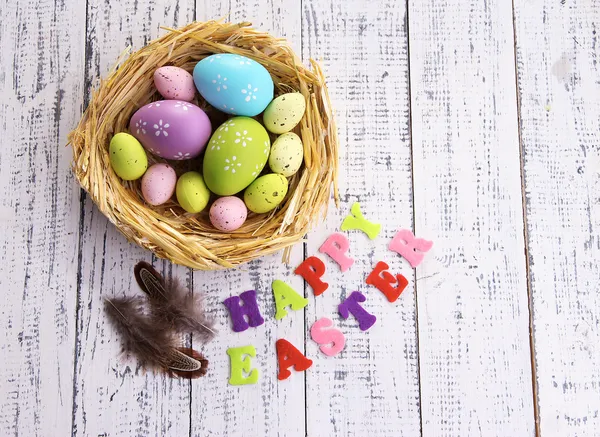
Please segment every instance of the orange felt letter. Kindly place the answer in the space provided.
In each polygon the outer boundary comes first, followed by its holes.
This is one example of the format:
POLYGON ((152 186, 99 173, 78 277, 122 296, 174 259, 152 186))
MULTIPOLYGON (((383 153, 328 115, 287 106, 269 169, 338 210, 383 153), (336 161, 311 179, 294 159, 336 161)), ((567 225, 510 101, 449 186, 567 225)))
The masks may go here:
POLYGON ((310 359, 306 358, 301 352, 285 339, 279 339, 276 343, 276 347, 279 367, 278 380, 285 380, 292 374, 288 369, 293 366, 296 371, 304 371, 311 367, 313 363, 310 359))
POLYGON ((395 302, 408 284, 407 280, 403 275, 399 274, 395 277, 387 271, 389 267, 385 262, 379 261, 373 270, 366 279, 366 283, 374 286, 380 290, 385 295, 389 302, 395 302))

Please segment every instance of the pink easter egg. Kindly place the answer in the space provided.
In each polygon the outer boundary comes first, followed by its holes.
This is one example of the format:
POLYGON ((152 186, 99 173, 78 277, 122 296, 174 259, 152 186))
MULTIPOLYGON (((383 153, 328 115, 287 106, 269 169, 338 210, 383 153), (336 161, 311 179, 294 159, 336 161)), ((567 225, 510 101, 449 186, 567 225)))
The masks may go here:
POLYGON ((173 100, 191 101, 194 99, 196 91, 192 75, 185 70, 181 68, 173 66, 165 66, 157 69, 154 74, 154 82, 155 86, 164 99, 173 100))
POLYGON ((209 118, 204 111, 197 106, 181 100, 163 100, 148 104, 139 109, 131 118, 129 126, 130 133, 139 140, 146 150, 157 156, 167 159, 176 160, 183 160, 195 158, 203 151, 210 137, 212 128, 209 118))
POLYGON ((141 184, 142 193, 145 200, 150 204, 155 206, 163 204, 169 200, 172 196, 176 187, 177 177, 176 173, 172 167, 167 164, 161 163, 153 165, 147 170, 142 179, 141 184))
POLYGON ((239 197, 232 196, 218 198, 211 206, 209 216, 210 220, 214 227, 222 231, 231 232, 241 227, 247 218, 247 209, 244 203, 239 197))

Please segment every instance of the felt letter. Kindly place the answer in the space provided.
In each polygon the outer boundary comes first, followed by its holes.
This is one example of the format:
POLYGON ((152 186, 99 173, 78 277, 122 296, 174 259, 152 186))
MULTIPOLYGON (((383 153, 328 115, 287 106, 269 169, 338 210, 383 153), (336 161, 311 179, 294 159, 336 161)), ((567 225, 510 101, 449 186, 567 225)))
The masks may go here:
POLYGON ((307 358, 297 349, 285 339, 279 339, 276 343, 276 347, 279 367, 278 380, 285 380, 292 374, 288 369, 293 366, 296 371, 304 371, 311 367, 313 361, 307 358))
POLYGON ((233 324, 233 332, 242 332, 251 327, 256 327, 261 325, 265 322, 261 315, 256 299, 256 290, 250 290, 240 294, 239 296, 232 296, 223 301, 224 305, 228 308, 233 324), (247 315, 248 321, 243 317, 247 315), (240 306, 240 300, 244 302, 240 306))
POLYGON ((339 265, 342 272, 346 271, 351 267, 354 262, 354 260, 346 255, 349 248, 349 242, 345 235, 338 233, 334 233, 326 240, 320 248, 319 251, 328 255, 339 265))
POLYGON ((293 288, 286 283, 280 280, 275 280, 272 284, 272 288, 275 300, 276 310, 275 319, 279 320, 283 318, 288 314, 285 308, 291 305, 291 309, 295 311, 303 308, 308 304, 308 300, 299 295, 293 288))
POLYGON ((361 212, 360 205, 357 201, 351 206, 351 214, 346 217, 343 221, 341 226, 341 230, 344 231, 358 229, 365 233, 371 240, 375 239, 378 235, 381 229, 381 225, 376 223, 372 223, 365 219, 361 212))
POLYGON ((255 384, 259 378, 259 373, 257 369, 251 369, 251 357, 256 357, 256 351, 254 346, 250 345, 248 346, 228 349, 227 353, 230 358, 231 370, 229 384, 234 385, 240 385, 255 384))
POLYGON ((321 318, 312 325, 310 332, 312 339, 320 345, 321 352, 328 356, 332 356, 336 355, 342 351, 345 345, 345 337, 342 332, 335 328, 329 329, 324 329, 333 326, 333 322, 327 318, 321 318), (329 346, 332 342, 333 344, 329 346))
POLYGON ((350 313, 359 321, 359 328, 363 331, 365 331, 372 327, 376 321, 376 317, 365 310, 360 304, 360 302, 364 302, 366 299, 364 295, 357 291, 353 291, 338 307, 339 314, 345 319, 348 319, 350 313))
POLYGON ((395 277, 386 270, 390 267, 384 262, 378 262, 373 270, 366 279, 366 283, 374 286, 384 293, 389 302, 395 302, 408 284, 407 280, 403 275, 399 274, 395 277))
POLYGON ((419 238, 415 238, 414 234, 409 230, 401 229, 393 238, 389 245, 389 249, 399 254, 407 260, 411 265, 414 268, 418 266, 424 258, 424 254, 430 250, 434 242, 419 238))
POLYGON ((318 258, 312 255, 296 268, 295 273, 303 277, 306 282, 313 288, 314 295, 317 296, 323 293, 328 287, 328 283, 323 282, 320 278, 322 277, 326 270, 324 263, 318 258))

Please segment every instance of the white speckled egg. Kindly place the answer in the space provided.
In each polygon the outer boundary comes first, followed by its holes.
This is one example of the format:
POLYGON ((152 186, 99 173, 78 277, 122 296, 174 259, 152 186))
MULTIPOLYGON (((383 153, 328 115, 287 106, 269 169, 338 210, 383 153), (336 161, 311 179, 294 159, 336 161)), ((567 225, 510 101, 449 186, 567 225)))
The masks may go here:
POLYGON ((177 179, 176 173, 172 167, 167 164, 160 163, 153 165, 147 170, 142 179, 141 186, 143 196, 146 201, 151 205, 157 206, 165 203, 171 198, 175 190, 177 179))
POLYGON ((209 214, 210 220, 214 227, 222 231, 229 232, 233 231, 241 227, 247 218, 247 209, 244 203, 240 198, 233 196, 218 198, 210 208, 210 212, 209 214))
POLYGON ((273 144, 271 149, 271 153, 269 157, 269 166, 274 173, 277 173, 287 177, 294 175, 299 169, 303 161, 303 145, 299 136, 292 132, 288 132, 278 137, 273 144))
POLYGON ((300 93, 286 93, 274 99, 266 108, 263 115, 263 119, 266 129, 275 134, 280 134, 291 131, 301 120, 306 109, 306 104, 304 96, 300 93))
POLYGON ((178 100, 190 102, 194 99, 196 91, 192 75, 185 70, 181 68, 173 66, 165 66, 157 69, 154 74, 154 82, 155 86, 164 99, 171 100, 178 100))

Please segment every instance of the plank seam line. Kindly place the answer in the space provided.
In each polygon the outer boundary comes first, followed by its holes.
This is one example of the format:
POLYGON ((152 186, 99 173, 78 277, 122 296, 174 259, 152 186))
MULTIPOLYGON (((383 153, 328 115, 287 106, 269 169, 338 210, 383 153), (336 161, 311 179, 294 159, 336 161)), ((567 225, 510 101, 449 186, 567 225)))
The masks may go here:
POLYGON ((525 181, 524 156, 522 133, 521 102, 520 96, 518 63, 517 56, 517 39, 516 20, 515 1, 512 0, 513 42, 513 51, 515 78, 515 87, 517 110, 517 120, 519 151, 519 158, 521 182, 521 192, 523 224, 524 247, 526 278, 529 320, 529 337, 530 359, 532 383, 533 411, 534 415, 535 437, 541 437, 539 418, 538 391, 536 372, 537 367, 535 353, 535 346, 533 316, 533 299, 531 287, 531 278, 529 254, 529 244, 525 181))
MULTIPOLYGON (((407 61, 408 109, 408 135, 410 151, 411 179, 412 222, 412 230, 414 235, 416 235, 416 222, 415 199, 414 195, 415 191, 414 170, 414 157, 412 127, 412 103, 411 80, 411 64, 409 12, 410 8, 409 4, 410 0, 406 0, 405 4, 406 10, 405 20, 406 26, 407 61)), ((423 437, 423 430, 422 397, 420 350, 419 326, 417 280, 416 270, 413 270, 414 294, 415 318, 415 331, 416 343, 417 365, 417 379, 419 391, 419 400, 418 402, 419 416, 420 436, 423 437)))

